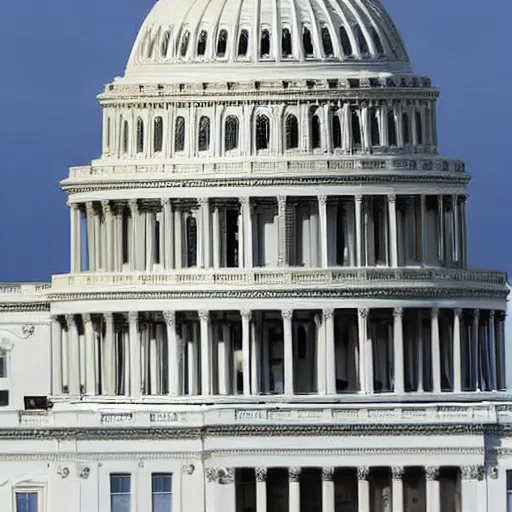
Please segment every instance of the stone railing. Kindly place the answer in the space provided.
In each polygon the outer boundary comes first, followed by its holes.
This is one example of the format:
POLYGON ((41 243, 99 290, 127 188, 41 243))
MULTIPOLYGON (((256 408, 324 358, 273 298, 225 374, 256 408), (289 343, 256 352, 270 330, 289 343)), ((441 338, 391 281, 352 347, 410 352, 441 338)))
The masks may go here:
POLYGON ((407 286, 413 283, 466 285, 503 288, 506 284, 506 274, 501 272, 473 270, 429 269, 421 268, 357 268, 315 269, 308 270, 302 269, 267 270, 262 267, 253 270, 235 269, 222 269, 212 270, 192 269, 162 273, 86 273, 59 275, 53 277, 51 292, 71 291, 76 292, 79 288, 110 287, 116 288, 129 287, 145 287, 149 288, 172 287, 202 287, 210 285, 223 287, 260 287, 265 286, 284 287, 295 286, 300 287, 321 286, 348 287, 373 285, 378 286, 393 286, 402 285, 407 286))
POLYGON ((218 162, 199 160, 193 161, 189 160, 183 163, 156 163, 124 164, 118 161, 114 164, 74 167, 70 168, 70 179, 96 178, 137 177, 195 176, 230 177, 272 175, 309 173, 323 175, 330 173, 368 171, 427 171, 453 173, 466 172, 463 161, 435 158, 421 158, 391 157, 387 156, 377 157, 356 158, 342 155, 327 159, 323 159, 318 156, 308 156, 292 159, 285 156, 271 160, 263 159, 251 161, 226 159, 218 162))
POLYGON ((0 283, 0 301, 9 300, 40 299, 44 299, 50 288, 50 283, 0 283))
POLYGON ((97 428, 156 427, 171 426, 194 427, 222 425, 310 425, 314 424, 337 425, 434 424, 485 424, 495 423, 508 424, 512 423, 512 402, 483 402, 476 404, 464 404, 447 401, 426 404, 416 403, 411 404, 395 403, 350 404, 330 405, 310 403, 306 404, 228 404, 216 403, 212 398, 210 407, 195 404, 156 405, 149 403, 130 406, 104 403, 99 406, 101 410, 91 410, 86 401, 76 405, 63 400, 57 399, 53 410, 48 412, 16 411, 1 412, 0 416, 6 428, 18 426, 33 427, 38 426, 97 428))

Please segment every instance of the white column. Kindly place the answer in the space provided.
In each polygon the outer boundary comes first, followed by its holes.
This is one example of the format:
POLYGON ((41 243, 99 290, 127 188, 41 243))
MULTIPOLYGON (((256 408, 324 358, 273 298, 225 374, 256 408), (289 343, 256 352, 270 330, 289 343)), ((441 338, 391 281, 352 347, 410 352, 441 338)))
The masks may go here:
MULTIPOLYGON (((245 232, 244 221, 243 198, 240 198, 239 201, 238 227, 238 264, 239 268, 244 268, 245 264, 245 232)), ((227 231, 226 224, 223 228, 227 231)))
POLYGON ((479 345, 480 331, 479 327, 480 311, 476 308, 473 313, 473 319, 471 347, 471 352, 472 352, 470 360, 473 361, 472 375, 473 375, 472 383, 475 387, 476 391, 480 391, 480 352, 479 345))
POLYGON ((156 334, 156 327, 155 322, 152 317, 148 325, 149 335, 148 351, 149 349, 149 389, 148 387, 149 394, 154 395, 158 394, 158 346, 156 334))
POLYGON ((327 196, 323 195, 318 196, 319 222, 320 220, 320 244, 321 264, 322 268, 326 268, 329 266, 328 255, 328 230, 327 207, 327 196))
POLYGON ((116 394, 114 373, 115 369, 115 346, 114 342, 115 332, 114 318, 111 312, 104 313, 105 329, 105 333, 102 358, 103 366, 103 385, 102 394, 107 395, 111 395, 116 394))
POLYGON ((461 319, 462 311, 459 307, 454 310, 453 325, 453 381, 454 379, 453 388, 454 393, 460 393, 462 390, 462 381, 461 366, 462 362, 461 349, 461 319))
POLYGON ((70 206, 70 235, 71 239, 70 248, 70 269, 71 273, 76 273, 81 271, 81 224, 80 219, 81 215, 78 203, 72 203, 70 206))
POLYGON ((134 397, 140 397, 141 393, 141 369, 140 365, 141 349, 138 326, 138 312, 131 312, 128 314, 129 328, 129 352, 130 364, 129 373, 130 390, 129 394, 134 397))
POLYGON ((334 479, 335 467, 322 467, 322 512, 335 512, 335 492, 334 479))
POLYGON ((405 392, 404 383, 404 357, 403 334, 403 308, 395 308, 393 313, 394 319, 394 326, 393 330, 394 336, 394 390, 396 394, 402 394, 405 392))
POLYGON ((468 268, 468 253, 469 249, 468 244, 468 230, 467 207, 467 200, 468 196, 464 196, 461 206, 461 221, 462 239, 462 243, 461 252, 462 268, 468 268))
POLYGON ((404 512, 404 487, 403 483, 404 467, 399 466, 397 467, 392 467, 392 502, 393 508, 392 512, 404 512))
POLYGON ((293 395, 294 391, 294 379, 293 356, 293 343, 292 326, 293 310, 283 310, 282 313, 284 340, 284 393, 287 395, 293 395))
POLYGON ((171 203, 169 198, 161 198, 162 210, 163 236, 163 254, 160 255, 160 259, 163 264, 163 269, 169 270, 174 268, 174 222, 171 203))
POLYGON ((355 239, 356 247, 356 265, 359 267, 363 266, 362 249, 363 245, 362 234, 362 201, 363 199, 361 195, 357 195, 355 198, 355 214, 356 236, 356 241, 355 239))
POLYGON ((317 361, 316 369, 317 381, 317 391, 319 395, 326 395, 326 364, 327 360, 326 355, 326 347, 325 324, 324 316, 315 315, 314 320, 316 333, 317 361))
POLYGON ((251 390, 250 386, 251 382, 250 377, 250 329, 251 311, 247 310, 241 310, 242 328, 242 347, 243 369, 243 395, 248 396, 251 394, 251 390))
POLYGON ((454 242, 454 260, 458 266, 460 266, 461 260, 461 240, 460 217, 460 213, 458 201, 458 195, 452 195, 452 211, 454 228, 453 232, 454 242))
POLYGON ((370 512, 370 494, 369 471, 369 467, 367 466, 357 467, 358 487, 358 512, 370 512))
POLYGON ((387 197, 388 203, 388 215, 389 223, 390 245, 390 261, 392 267, 398 267, 398 239, 397 222, 396 199, 396 195, 390 195, 387 197))
POLYGON ((68 386, 70 395, 77 395, 80 393, 79 352, 79 334, 74 315, 66 315, 66 320, 68 332, 68 359, 67 363, 68 367, 68 386))
POLYGON ((435 306, 431 311, 431 355, 433 388, 433 392, 437 393, 441 392, 441 369, 440 346, 439 319, 439 309, 435 306))
POLYGON ((94 272, 97 270, 96 257, 95 241, 94 230, 94 218, 95 214, 94 209, 94 204, 91 202, 86 202, 86 211, 87 233, 87 243, 89 270, 90 272, 94 272))
POLYGON ((251 347, 250 351, 251 357, 250 365, 251 369, 251 395, 258 395, 259 393, 260 377, 259 379, 260 371, 260 351, 259 349, 260 345, 260 341, 257 328, 254 320, 251 324, 251 347))
POLYGON ((287 253, 286 220, 286 196, 278 196, 277 201, 278 199, 278 266, 287 266, 287 253))
POLYGON ((445 242, 444 221, 444 212, 443 195, 439 195, 438 198, 438 258, 440 263, 445 263, 445 245, 444 240, 445 242))
POLYGON ((85 395, 96 395, 96 380, 95 347, 94 327, 91 316, 90 314, 84 314, 83 318, 85 341, 85 395))
POLYGON ((201 395, 206 396, 211 395, 211 373, 210 371, 211 355, 209 333, 209 312, 206 310, 199 311, 200 327, 201 353, 201 395))
POLYGON ((325 325, 325 335, 326 343, 325 347, 326 357, 325 367, 326 387, 326 394, 336 394, 336 366, 335 347, 334 324, 334 309, 323 309, 323 317, 325 325))
POLYGON ((265 467, 255 468, 256 484, 256 512, 267 512, 267 494, 266 490, 267 468, 265 467))
POLYGON ((221 241, 220 227, 220 223, 219 206, 215 203, 213 211, 213 267, 216 269, 220 268, 220 247, 222 246, 221 241))
POLYGON ((179 204, 175 206, 174 217, 174 242, 175 254, 174 261, 176 270, 181 270, 183 261, 182 249, 183 235, 183 220, 182 211, 179 204))
POLYGON ((202 232, 203 236, 203 264, 204 268, 211 268, 211 216, 209 200, 208 198, 201 199, 203 218, 203 228, 202 232))
POLYGON ((300 512, 300 481, 301 467, 291 467, 288 469, 289 477, 289 512, 300 512))
POLYGON ((244 256, 245 268, 253 268, 253 239, 252 216, 252 211, 251 202, 249 197, 240 198, 242 210, 242 223, 244 231, 244 256))
POLYGON ((218 363, 219 385, 219 394, 224 395, 230 394, 230 377, 231 367, 230 360, 231 362, 230 353, 230 325, 226 322, 222 324, 221 329, 222 333, 221 338, 218 343, 218 363))
POLYGON ((426 196, 421 194, 420 199, 420 218, 421 236, 420 240, 421 244, 421 264, 424 265, 427 263, 426 253, 427 249, 427 238, 426 207, 426 196))
POLYGON ((52 395, 56 396, 62 394, 63 390, 62 354, 62 341, 63 343, 62 328, 58 316, 52 316, 51 319, 52 322, 51 327, 51 345, 52 349, 51 353, 52 375, 52 395))
POLYGON ((97 209, 94 212, 94 242, 95 252, 96 270, 105 270, 104 259, 102 257, 104 246, 101 235, 102 234, 100 213, 97 209))
MULTIPOLYGON (((478 508, 478 482, 483 479, 483 466, 472 465, 470 466, 465 466, 461 467, 461 512, 484 512, 478 508)), ((506 492, 505 487, 501 491, 506 492)))
POLYGON ((435 466, 425 468, 426 482, 426 510, 429 512, 440 512, 440 492, 439 471, 439 467, 435 466))
POLYGON ((369 391, 367 385, 367 375, 366 360, 367 358, 366 351, 368 339, 368 321, 369 309, 358 309, 358 328, 359 350, 359 360, 358 368, 360 391, 362 393, 366 393, 369 391))
POLYGON ((188 377, 187 388, 188 388, 187 395, 198 395, 198 359, 197 354, 199 342, 198 327, 198 323, 196 322, 184 324, 183 328, 186 336, 187 356, 187 369, 188 377))
POLYGON ((113 218, 111 206, 109 201, 102 201, 102 209, 104 221, 105 236, 103 238, 105 245, 104 251, 105 257, 104 267, 107 272, 114 271, 114 254, 113 231, 113 227, 112 222, 113 218))
POLYGON ((129 206, 131 214, 131 232, 130 255, 130 270, 135 271, 139 269, 138 264, 138 246, 142 241, 138 240, 139 232, 139 218, 138 205, 137 200, 129 200, 129 206))
POLYGON ((179 394, 180 385, 179 364, 180 357, 179 352, 176 328, 176 315, 174 311, 164 311, 163 315, 166 326, 167 338, 167 354, 168 358, 167 365, 168 377, 169 395, 176 396, 179 394))
POLYGON ((417 352, 418 375, 417 378, 417 392, 423 392, 424 388, 423 382, 424 380, 424 371, 423 367, 424 363, 423 353, 424 349, 423 336, 423 313, 421 309, 418 309, 417 328, 418 326, 417 337, 418 341, 417 352))
POLYGON ((153 272, 154 256, 154 252, 155 248, 154 246, 155 221, 155 217, 153 211, 146 211, 143 217, 145 221, 145 234, 146 244, 145 259, 145 266, 142 268, 148 272, 153 272))

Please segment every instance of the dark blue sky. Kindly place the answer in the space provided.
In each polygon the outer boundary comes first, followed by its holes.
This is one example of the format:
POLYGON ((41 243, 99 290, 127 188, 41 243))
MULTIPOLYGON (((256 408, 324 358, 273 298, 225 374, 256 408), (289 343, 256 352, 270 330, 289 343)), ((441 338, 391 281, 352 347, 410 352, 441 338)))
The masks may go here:
MULTIPOLYGON (((99 154, 101 116, 95 97, 112 78, 122 73, 138 28, 145 14, 153 4, 153 0, 23 0, 4 0, 0 6, 0 46, 3 50, 0 86, 0 242, 0 281, 49 280, 51 273, 68 272, 68 214, 65 195, 59 191, 58 182, 67 175, 69 166, 87 164, 99 154)), ((441 90, 438 118, 442 155, 464 159, 473 177, 470 194, 471 263, 473 267, 512 271, 512 239, 508 231, 511 209, 508 199, 512 180, 506 155, 512 144, 511 122, 512 104, 508 95, 512 76, 509 56, 512 7, 510 0, 490 0, 485 4, 472 0, 383 0, 403 35, 417 73, 429 75, 441 90)))

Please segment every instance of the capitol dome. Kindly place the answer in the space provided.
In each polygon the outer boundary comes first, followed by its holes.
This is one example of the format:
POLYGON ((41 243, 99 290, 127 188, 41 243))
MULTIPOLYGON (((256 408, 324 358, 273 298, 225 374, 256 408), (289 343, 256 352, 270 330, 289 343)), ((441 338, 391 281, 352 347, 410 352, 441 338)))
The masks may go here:
POLYGON ((393 22, 378 0, 191 0, 187 1, 159 0, 142 25, 132 51, 126 71, 125 81, 182 81, 184 76, 190 81, 208 80, 211 75, 218 73, 221 63, 223 76, 239 79, 242 72, 246 78, 304 77, 321 78, 342 74, 346 76, 373 73, 411 73, 410 64, 405 47, 393 22))

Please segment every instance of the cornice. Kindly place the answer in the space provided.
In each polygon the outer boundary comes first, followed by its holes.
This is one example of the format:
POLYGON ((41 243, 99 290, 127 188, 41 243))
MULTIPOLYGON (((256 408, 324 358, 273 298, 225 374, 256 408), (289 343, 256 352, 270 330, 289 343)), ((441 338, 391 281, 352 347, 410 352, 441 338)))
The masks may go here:
POLYGON ((29 303, 25 302, 1 302, 0 298, 0 313, 7 313, 14 312, 12 313, 29 312, 50 312, 50 301, 29 303))

